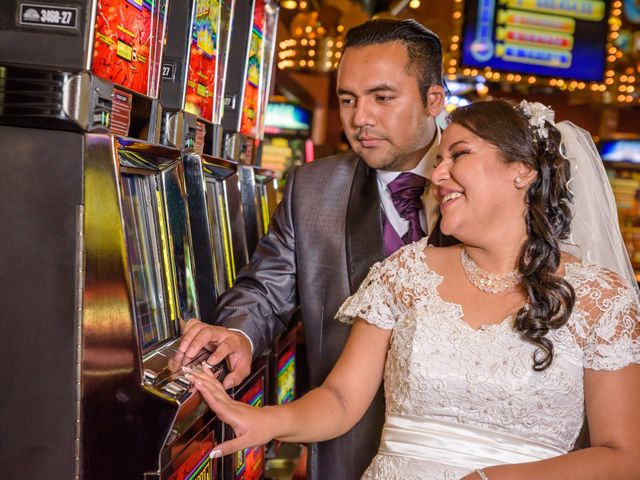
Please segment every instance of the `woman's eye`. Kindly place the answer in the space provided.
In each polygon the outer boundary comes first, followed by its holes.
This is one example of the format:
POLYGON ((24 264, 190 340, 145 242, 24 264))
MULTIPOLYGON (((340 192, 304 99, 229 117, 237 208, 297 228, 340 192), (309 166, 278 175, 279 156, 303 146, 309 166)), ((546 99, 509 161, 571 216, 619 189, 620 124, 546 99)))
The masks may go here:
POLYGON ((455 161, 459 159, 461 157, 469 153, 469 152, 465 150, 460 150, 462 151, 456 151, 451 153, 451 158, 455 161))

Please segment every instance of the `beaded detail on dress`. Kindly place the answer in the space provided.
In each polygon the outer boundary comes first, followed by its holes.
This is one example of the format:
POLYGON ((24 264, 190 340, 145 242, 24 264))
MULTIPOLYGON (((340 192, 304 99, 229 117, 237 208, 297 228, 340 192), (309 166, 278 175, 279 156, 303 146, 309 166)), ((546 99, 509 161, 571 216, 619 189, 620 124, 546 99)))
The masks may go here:
MULTIPOLYGON (((585 263, 566 264, 565 278, 575 289, 577 302, 567 325, 548 334, 556 349, 552 365, 540 373, 532 369, 533 344, 526 342, 514 328, 512 318, 475 330, 464 321, 461 306, 443 300, 436 291, 443 278, 426 265, 427 241, 424 239, 401 249, 383 262, 374 265, 357 293, 347 299, 335 317, 348 322, 357 316, 381 328, 393 330, 384 376, 387 413, 425 417, 481 427, 515 435, 566 450, 572 449, 584 421, 583 369, 616 370, 640 361, 640 325, 637 318, 639 308, 636 294, 619 275, 605 268, 585 263)), ((473 465, 466 469, 408 458, 377 454, 363 479, 437 479, 460 478, 473 470, 473 465)))

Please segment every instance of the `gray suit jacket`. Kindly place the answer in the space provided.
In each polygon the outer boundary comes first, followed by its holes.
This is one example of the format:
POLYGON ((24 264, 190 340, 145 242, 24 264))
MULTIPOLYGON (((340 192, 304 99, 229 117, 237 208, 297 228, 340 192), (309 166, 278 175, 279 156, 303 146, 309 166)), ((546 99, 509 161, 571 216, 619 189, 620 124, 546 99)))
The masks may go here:
MULTIPOLYGON (((383 234, 380 203, 375 170, 371 169, 352 152, 326 158, 300 167, 290 174, 283 198, 271 220, 268 233, 260 240, 249 265, 241 271, 233 287, 220 297, 215 317, 218 324, 243 330, 253 341, 256 355, 268 347, 277 334, 285 330, 290 320, 299 307, 303 318, 311 388, 320 385, 334 365, 346 342, 350 327, 334 319, 334 315, 345 299, 356 291, 372 264, 384 258, 383 234)), ((383 394, 381 389, 363 418, 351 431, 336 439, 311 446, 308 467, 311 480, 358 480, 377 451, 384 418, 383 394)))

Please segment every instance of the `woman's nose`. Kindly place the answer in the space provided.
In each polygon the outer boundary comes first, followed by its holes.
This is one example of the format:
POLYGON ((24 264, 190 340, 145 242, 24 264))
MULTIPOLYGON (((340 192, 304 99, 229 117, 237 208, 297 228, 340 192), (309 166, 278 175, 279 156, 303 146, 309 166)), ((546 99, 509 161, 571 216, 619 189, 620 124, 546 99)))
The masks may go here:
POLYGON ((449 179, 450 177, 449 171, 447 166, 446 166, 445 162, 441 162, 437 165, 436 165, 431 175, 431 180, 434 185, 439 185, 445 180, 449 179))

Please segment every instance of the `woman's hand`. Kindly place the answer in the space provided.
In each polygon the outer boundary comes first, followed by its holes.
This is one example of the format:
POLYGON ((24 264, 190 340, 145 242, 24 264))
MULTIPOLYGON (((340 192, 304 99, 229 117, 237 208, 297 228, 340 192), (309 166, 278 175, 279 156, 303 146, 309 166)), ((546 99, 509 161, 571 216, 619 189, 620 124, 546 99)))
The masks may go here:
POLYGON ((184 367, 185 375, 192 383, 192 389, 199 391, 205 401, 221 420, 232 427, 235 435, 234 439, 218 444, 212 454, 214 456, 222 456, 251 447, 263 445, 269 442, 275 435, 275 421, 273 411, 268 408, 255 407, 234 400, 228 395, 223 386, 211 369, 204 365, 202 369, 195 369, 184 367))

